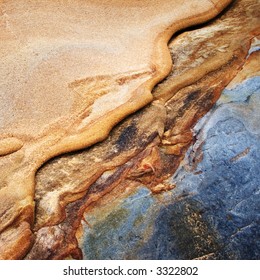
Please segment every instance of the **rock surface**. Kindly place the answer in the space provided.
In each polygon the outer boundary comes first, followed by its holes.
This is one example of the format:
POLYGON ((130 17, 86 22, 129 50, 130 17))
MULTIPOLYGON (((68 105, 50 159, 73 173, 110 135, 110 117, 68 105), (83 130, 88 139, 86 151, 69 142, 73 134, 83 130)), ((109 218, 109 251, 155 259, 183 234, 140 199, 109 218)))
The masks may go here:
MULTIPOLYGON (((79 243, 83 249, 83 257, 87 259, 260 259, 260 253, 260 205, 260 174, 260 116, 259 112, 260 90, 259 64, 260 50, 259 40, 253 39, 244 65, 231 82, 223 91, 221 97, 211 111, 202 118, 193 129, 194 142, 187 152, 177 171, 162 183, 174 189, 156 195, 147 189, 144 184, 139 184, 134 192, 119 198, 110 197, 113 208, 104 201, 87 211, 84 217, 88 223, 83 226, 83 233, 79 243)), ((216 27, 221 26, 222 41, 230 32, 230 26, 222 29, 224 24, 230 20, 229 16, 236 16, 242 1, 239 1, 215 23, 198 31, 187 32, 172 42, 170 50, 177 50, 178 41, 196 34, 198 42, 205 40, 217 52, 212 30, 221 30, 216 27), (198 32, 203 34, 204 39, 198 39, 198 32)), ((184 54, 186 50, 182 43, 184 54)), ((196 51, 202 50, 197 46, 196 51)), ((163 83, 158 86, 163 88, 163 83)), ((231 40, 225 41, 230 44, 231 40)), ((220 52, 224 49, 224 44, 220 52)))
POLYGON ((177 172, 166 182, 175 189, 162 194, 154 195, 148 189, 141 185, 133 192, 127 196, 112 200, 114 208, 104 203, 86 213, 85 218, 88 222, 84 227, 80 243, 83 250, 84 259, 260 259, 260 223, 259 219, 260 207, 259 185, 260 175, 260 138, 259 121, 260 81, 259 77, 254 77, 237 84, 233 90, 224 90, 222 97, 212 111, 199 121, 194 130, 197 136, 197 141, 191 146, 177 172), (198 157, 203 159, 196 163, 198 157))
MULTIPOLYGON (((68 87, 76 94, 73 108, 68 111, 62 107, 57 108, 65 117, 50 125, 41 135, 28 123, 25 131, 22 126, 14 125, 23 132, 21 138, 4 130, 0 150, 2 155, 1 224, 2 228, 0 252, 1 258, 54 259, 76 258, 95 259, 134 259, 259 258, 259 246, 257 239, 259 232, 259 151, 259 97, 259 65, 258 37, 259 33, 259 3, 255 0, 236 1, 215 20, 180 34, 172 39, 169 45, 173 66, 171 72, 166 42, 174 31, 192 24, 197 24, 211 18, 222 10, 231 1, 198 1, 193 3, 197 8, 191 11, 188 2, 172 0, 161 6, 156 5, 147 12, 144 25, 148 35, 136 33, 136 22, 127 31, 127 39, 131 33, 136 40, 124 41, 126 55, 115 60, 115 74, 111 68, 111 56, 106 55, 104 62, 109 61, 109 67, 101 65, 102 76, 97 72, 87 72, 88 78, 72 78, 71 74, 76 75, 88 68, 83 59, 82 33, 68 30, 68 34, 57 34, 68 39, 72 31, 75 45, 80 46, 80 54, 65 50, 80 71, 74 69, 71 60, 63 57, 63 52, 57 52, 58 65, 64 64, 61 77, 70 80, 68 87), (104 137, 113 124, 124 118, 104 141, 77 152, 72 150, 85 147, 104 137), (94 120, 98 115, 99 132, 87 124, 89 119, 94 120), (153 100, 151 104, 128 117, 123 117, 153 100), (143 55, 128 52, 136 49, 148 51, 143 55), (169 75, 150 92, 152 88, 168 71, 169 75), (164 41, 156 45, 156 35, 161 34, 164 41), (74 151, 49 160, 47 159, 66 151, 74 151), (81 95, 89 90, 95 92, 96 96, 81 95), (34 174, 44 161, 48 161, 37 172, 34 185, 34 174), (98 114, 92 112, 96 101, 98 114), (73 121, 74 113, 81 121, 73 121), (58 133, 66 127, 66 133, 58 133), (210 109, 209 113, 197 123, 210 109)), ((112 1, 108 10, 117 13, 117 19, 124 15, 125 10, 118 6, 118 1, 112 1)), ((5 24, 10 23, 6 6, 3 10, 5 24)), ((137 7, 137 2, 127 9, 141 12, 142 7, 137 7)), ((43 75, 50 68, 49 61, 38 74, 43 75)), ((54 39, 48 43, 59 47, 59 43, 66 43, 54 39)), ((107 8, 96 1, 91 8, 107 8)), ((90 43, 102 48, 102 43, 93 39, 90 43)), ((61 14, 67 17, 68 7, 63 6, 61 14)), ((37 93, 35 98, 44 104, 44 98, 37 93)), ((40 87, 43 80, 35 79, 35 84, 40 87)), ((31 8, 38 10, 41 0, 31 8)), ((101 18, 96 27, 105 26, 101 18)), ((77 14, 80 6, 75 6, 73 11, 77 14)), ((32 31, 32 39, 39 40, 32 31)), ((17 22, 24 20, 17 15, 17 22)), ((123 36, 121 26, 118 34, 123 36)), ((40 118, 47 126, 49 122, 40 118)))

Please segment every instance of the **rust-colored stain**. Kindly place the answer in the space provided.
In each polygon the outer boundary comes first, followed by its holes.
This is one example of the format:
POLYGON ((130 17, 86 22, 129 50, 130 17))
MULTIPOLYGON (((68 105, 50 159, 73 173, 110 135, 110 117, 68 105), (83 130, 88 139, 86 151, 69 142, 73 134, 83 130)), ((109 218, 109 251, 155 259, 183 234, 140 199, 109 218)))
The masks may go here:
MULTIPOLYGON (((187 30, 172 39, 168 45, 173 63, 172 69, 166 78, 155 86, 152 92, 151 102, 142 105, 140 110, 127 117, 126 114, 113 122, 117 123, 106 139, 87 148, 78 151, 68 150, 70 153, 59 155, 47 161, 36 173, 34 198, 35 212, 32 207, 20 209, 21 213, 14 219, 9 219, 5 228, 12 227, 2 233, 3 242, 7 244, 9 239, 15 251, 1 247, 2 258, 49 259, 79 259, 83 257, 77 240, 83 235, 82 222, 91 228, 91 224, 83 217, 85 213, 104 203, 113 205, 113 198, 127 195, 128 191, 142 185, 150 189, 153 196, 176 188, 166 180, 174 174, 188 149, 194 141, 193 127, 214 105, 219 98, 222 91, 249 61, 248 52, 253 40, 259 33, 258 0, 240 0, 235 2, 217 18, 192 30, 187 30), (19 244, 13 243, 18 234, 19 244)), ((138 80, 150 75, 154 77, 157 69, 153 68, 148 71, 143 71, 129 75, 115 75, 113 82, 107 84, 101 75, 102 85, 97 92, 97 96, 101 97, 113 88, 126 86, 134 80, 138 80)), ((87 87, 91 88, 96 86, 92 78, 82 78, 74 81, 67 86, 78 95, 88 99, 92 105, 94 101, 85 95, 87 87)), ((193 223, 202 217, 191 217, 186 221, 199 234, 204 231, 203 225, 193 223)), ((14 140, 14 147, 11 152, 15 151, 23 145, 18 140, 14 140)), ((201 160, 203 153, 194 155, 194 164, 201 160)), ((250 152, 246 150, 231 160, 236 160, 250 152)), ((82 110, 79 115, 90 116, 90 112, 82 110)), ((86 126, 78 124, 80 132, 86 126)), ((129 106, 133 103, 130 98, 129 106)), ((218 1, 222 3, 231 1, 218 1)), ((242 76, 249 75, 245 72, 242 76)))

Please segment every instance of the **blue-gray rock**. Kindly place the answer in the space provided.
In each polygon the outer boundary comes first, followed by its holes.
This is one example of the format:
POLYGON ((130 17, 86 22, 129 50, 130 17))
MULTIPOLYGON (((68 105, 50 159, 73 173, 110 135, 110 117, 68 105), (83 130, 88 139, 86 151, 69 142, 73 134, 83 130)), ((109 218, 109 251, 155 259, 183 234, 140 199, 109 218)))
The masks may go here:
POLYGON ((206 259, 260 259, 260 253, 260 117, 259 113, 260 91, 260 77, 255 77, 247 80, 231 90, 224 90, 222 96, 216 105, 196 126, 194 130, 197 135, 197 141, 189 150, 184 161, 169 183, 176 184, 176 188, 171 191, 171 195, 167 194, 155 196, 142 186, 131 196, 124 200, 111 212, 95 224, 95 214, 88 218, 93 224, 92 228, 86 227, 83 244, 84 258, 89 259, 193 259, 197 258, 206 259), (194 166, 194 158, 198 157, 198 153, 202 153, 203 157, 201 161, 194 166))

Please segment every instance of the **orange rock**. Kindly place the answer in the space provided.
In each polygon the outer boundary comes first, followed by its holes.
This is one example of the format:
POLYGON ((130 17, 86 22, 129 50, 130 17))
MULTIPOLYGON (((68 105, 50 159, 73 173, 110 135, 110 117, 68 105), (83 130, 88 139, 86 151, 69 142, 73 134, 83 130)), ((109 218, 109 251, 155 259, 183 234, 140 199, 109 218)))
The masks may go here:
POLYGON ((182 28, 209 20, 220 12, 231 0, 214 1, 206 0, 187 1, 175 0, 159 1, 155 0, 122 2, 118 0, 105 1, 69 1, 47 0, 26 1, 13 0, 0 2, 0 53, 1 61, 0 78, 0 134, 2 141, 0 164, 0 247, 9 246, 1 257, 6 258, 20 258, 29 247, 29 241, 21 251, 19 245, 24 239, 31 240, 27 230, 7 242, 5 232, 11 231, 14 221, 18 222, 18 227, 22 223, 29 223, 25 228, 30 228, 33 222, 35 173, 40 166, 49 159, 59 154, 84 148, 106 138, 112 127, 126 116, 143 107, 153 100, 151 89, 170 72, 172 65, 167 43, 173 33, 182 28))

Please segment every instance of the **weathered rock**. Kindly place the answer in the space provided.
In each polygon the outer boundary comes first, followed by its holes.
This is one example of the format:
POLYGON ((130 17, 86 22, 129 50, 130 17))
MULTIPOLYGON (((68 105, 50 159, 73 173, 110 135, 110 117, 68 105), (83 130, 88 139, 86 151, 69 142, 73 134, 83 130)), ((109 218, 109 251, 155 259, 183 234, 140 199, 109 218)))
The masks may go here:
MULTIPOLYGON (((212 195, 203 195, 204 188, 184 178, 191 176, 202 181, 201 186, 210 186, 207 173, 199 169, 199 164, 205 164, 202 150, 203 145, 207 145, 207 138, 202 138, 203 128, 197 132, 192 129, 197 121, 210 110, 218 99, 222 90, 227 86, 234 77, 233 84, 255 75, 257 70, 257 61, 256 52, 249 56, 255 43, 253 39, 259 32, 258 2, 254 0, 237 1, 216 20, 204 26, 197 27, 192 31, 187 31, 172 40, 169 46, 173 62, 173 68, 168 77, 153 90, 152 96, 147 92, 153 103, 125 119, 113 129, 106 140, 87 149, 59 156, 49 161, 37 172, 35 194, 35 213, 31 203, 24 201, 21 210, 23 214, 2 233, 2 242, 9 241, 8 246, 2 246, 2 257, 8 258, 46 259, 87 258, 101 259, 108 258, 230 258, 256 258, 257 254, 257 245, 247 254, 242 255, 243 245, 236 252, 230 243, 238 241, 231 238, 238 228, 239 223, 234 223, 232 230, 227 227, 227 232, 211 224, 214 207, 213 194, 217 205, 223 197, 212 188, 212 195), (185 160, 191 156, 191 163, 185 165, 185 175, 182 167, 178 168, 190 146, 194 142, 193 150, 189 150, 185 160), (21 221, 29 222, 32 228, 27 225, 21 221), (33 240, 31 230, 35 233, 33 240)), ((119 92, 132 83, 143 83, 146 78, 151 82, 147 88, 151 89, 153 85, 161 79, 162 69, 169 69, 169 65, 163 66, 162 62, 165 57, 160 56, 157 65, 156 60, 150 69, 139 69, 130 75, 122 73, 111 76, 101 75, 98 79, 90 77, 77 80, 69 83, 69 89, 76 89, 79 99, 75 110, 81 110, 79 116, 80 122, 72 122, 67 135, 63 134, 61 140, 57 145, 47 141, 55 153, 49 154, 47 158, 65 151, 85 146, 97 136, 92 129, 87 129, 87 121, 80 130, 76 127, 81 124, 82 118, 91 118, 91 111, 85 110, 87 101, 81 93, 88 87, 102 97, 104 93, 119 92), (73 135, 73 145, 64 149, 67 136, 73 135), (76 147, 78 140, 83 141, 76 147), (57 153, 59 144, 62 149, 57 153), (86 136, 89 132, 90 140, 86 136)), ((124 116, 117 107, 111 109, 116 103, 107 104, 100 102, 98 108, 104 118, 102 122, 107 128, 111 128, 106 110, 114 110, 118 118, 113 118, 113 124, 131 111, 124 110, 124 116)), ((182 20, 170 30, 165 38, 174 31, 189 24, 201 22, 217 13, 214 9, 193 17, 189 21, 182 20)), ((27 149, 23 146, 18 147, 16 143, 12 149, 11 160, 24 163, 23 155, 15 149, 27 149)), ((219 206, 215 221, 222 223, 227 209, 219 206)), ((139 102, 136 98, 134 103, 124 103, 135 110, 146 103, 145 99, 139 102)), ((245 236, 254 239, 259 230, 256 223, 245 236)), ((212 174, 216 166, 216 180, 220 180, 218 157, 212 164, 212 174)), ((22 177, 23 171, 17 174, 15 168, 7 171, 16 176, 24 182, 28 182, 28 178, 22 177)), ((229 1, 214 1, 218 13, 229 1)), ((234 160, 250 152, 247 148, 239 153, 234 152, 234 160)), ((38 153, 42 143, 46 143, 46 138, 40 143, 35 141, 38 153)), ((163 49, 155 49, 160 54, 167 55, 164 45, 163 49)), ((33 194, 33 176, 31 176, 30 190, 33 194)), ((249 194, 257 188, 253 180, 253 190, 249 188, 249 194)), ((207 3, 212 9, 212 3, 199 1, 201 5, 207 3)), ((155 17, 163 18, 157 9, 155 17)), ((12 222, 9 215, 2 220, 12 222)), ((251 215, 254 219, 257 212, 253 209, 251 215)), ((218 145, 211 150, 215 156, 218 145)), ((92 99, 88 101, 93 105, 94 97, 85 97, 92 99)), ((70 121, 74 109, 68 113, 70 121)), ((252 147, 257 144, 255 140, 250 142, 252 147)), ((124 102, 121 97, 114 101, 124 102)), ((132 68, 125 64, 126 71, 132 68)), ((39 152, 41 159, 46 154, 39 152)), ((8 201, 3 209, 12 203, 8 201)), ((21 212, 14 211, 16 217, 21 212)), ((178 5, 179 1, 172 1, 178 5)), ((253 199, 258 199, 252 194, 253 199)), ((24 140, 18 137, 18 141, 24 140)))
MULTIPOLYGON (((80 241, 80 245, 83 250, 83 257, 87 259, 259 259, 260 255, 259 190, 260 171, 259 98, 260 91, 259 66, 259 42, 256 38, 252 40, 248 32, 252 47, 248 50, 243 67, 222 93, 221 98, 209 113, 201 120, 197 124, 193 130, 194 143, 189 149, 176 173, 161 183, 174 190, 155 195, 142 185, 137 185, 136 189, 129 194, 130 190, 120 197, 115 192, 99 201, 94 207, 89 207, 83 217, 88 223, 83 225, 80 241)), ((225 23, 231 22, 229 19, 240 14, 242 1, 237 1, 227 13, 209 27, 203 27, 200 31, 204 36, 204 40, 211 46, 213 52, 217 53, 216 45, 212 44, 210 38, 214 41, 214 33, 205 32, 225 23)), ((245 42, 240 35, 235 35, 235 28, 227 24, 226 32, 220 31, 222 41, 228 36, 227 42, 231 41, 232 36, 239 39, 237 43, 245 42)), ((191 36, 200 32, 195 30, 184 34, 171 43, 175 50, 178 46, 178 40, 191 36)), ((258 10, 249 2, 243 3, 251 12, 258 10)), ((180 90, 178 97, 175 102, 184 96, 185 90, 180 90)), ((245 27, 242 17, 240 26, 236 25, 239 31, 245 27)), ((199 84, 203 85, 209 77, 205 75, 199 84)), ((169 127, 177 129, 176 122, 171 121, 169 127)), ((158 87, 162 93, 164 88, 163 82, 158 87)), ((176 114, 175 120, 181 118, 180 113, 176 114)), ((191 45, 191 50, 201 50, 191 45)), ((220 73, 225 72, 225 67, 221 67, 220 73)), ((185 56, 185 44, 181 44, 185 56)), ((256 28, 255 23, 250 26, 256 28)), ((210 90, 214 89, 211 83, 210 90)), ((229 69, 227 76, 231 74, 229 69)), ((128 187, 132 188, 130 183, 128 187)))
MULTIPOLYGON (((162 207, 157 198, 169 206, 174 192, 178 192, 182 189, 178 187, 171 192, 154 195, 174 188, 175 184, 167 179, 174 173, 190 144, 196 137, 191 130, 196 121, 210 109, 218 98, 221 91, 239 71, 245 62, 252 38, 257 34, 256 2, 252 1, 243 2, 239 1, 218 20, 200 29, 185 33, 171 42, 170 47, 174 62, 174 67, 168 78, 153 91, 156 101, 142 111, 128 118, 115 128, 107 140, 85 151, 60 157, 49 162, 38 172, 36 190, 37 203, 36 228, 36 241, 27 258, 47 258, 82 257, 75 235, 81 240, 84 258, 154 258, 151 253, 154 249, 151 244, 145 248, 146 243, 156 231, 155 224, 162 207), (61 204, 53 203, 50 194, 51 188, 56 191, 56 200, 61 204), (63 209, 66 194, 72 201, 80 198, 63 209), (152 190, 152 194, 140 186, 140 182, 152 190), (85 210, 86 216, 79 224, 85 210), (133 245, 138 243, 137 249, 133 249, 133 245), (78 192, 68 191, 68 187, 78 192), (136 195, 130 195, 137 190, 136 195), (121 200, 126 196, 126 202, 121 200), (243 23, 238 26, 237 21, 243 23), (87 224, 83 227, 85 219, 87 224)), ((200 250, 191 252, 195 245, 187 249, 186 255, 194 258, 207 254, 208 248, 217 248, 217 241, 211 235, 206 223, 202 222, 200 227, 196 229, 201 241, 210 236, 207 242, 200 244, 200 250)), ((186 254, 163 254, 164 248, 169 246, 166 241, 158 250, 157 258, 181 258, 186 254)), ((197 215, 187 201, 188 210, 183 212, 183 229, 188 230, 189 226, 185 220, 186 215, 197 215)), ((169 224, 171 219, 167 216, 167 220, 158 218, 169 224)), ((195 162, 199 161, 201 157, 198 153, 195 162)), ((252 67, 251 73, 256 73, 256 68, 252 67)), ((187 236, 192 238, 192 229, 187 236)), ((181 218, 181 211, 177 216, 181 218)))
MULTIPOLYGON (((170 72, 171 62, 167 43, 172 34, 181 28, 208 20, 219 13, 231 0, 224 0, 216 2, 205 0, 192 2, 188 1, 172 0, 162 2, 154 1, 133 1, 122 4, 120 0, 114 0, 104 3, 100 1, 38 1, 2 1, 0 5, 1 19, 1 75, 0 102, 1 120, 0 127, 1 161, 0 220, 1 244, 6 244, 6 232, 15 239, 8 238, 8 245, 1 245, 0 258, 21 258, 26 250, 20 250, 19 244, 25 239, 22 231, 17 235, 17 228, 26 223, 29 230, 34 225, 34 214, 35 172, 44 162, 57 155, 87 147, 106 138, 112 127, 126 116, 152 101, 151 88, 170 72)), ((55 204, 63 204, 56 199, 61 195, 54 191, 51 200, 55 204)), ((71 198, 63 195, 65 205, 75 198, 76 188, 71 198)))
POLYGON ((191 147, 175 175, 166 181, 168 185, 176 186, 172 191, 155 196, 147 189, 140 185, 137 189, 126 197, 117 198, 113 197, 100 203, 85 214, 85 218, 88 222, 84 227, 81 243, 84 258, 89 259, 259 259, 260 255, 259 190, 260 171, 259 164, 260 160, 259 107, 260 81, 259 77, 253 77, 238 84, 231 90, 226 89, 214 109, 201 120, 194 129, 197 140, 191 147), (107 205, 108 201, 115 206, 107 205))

